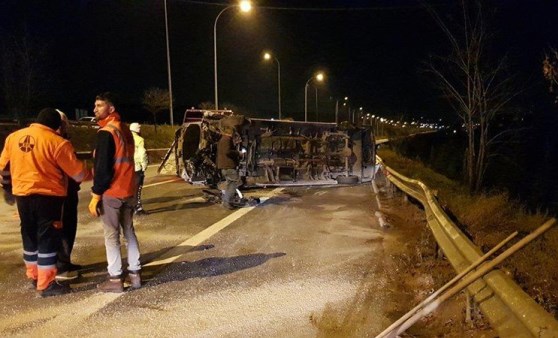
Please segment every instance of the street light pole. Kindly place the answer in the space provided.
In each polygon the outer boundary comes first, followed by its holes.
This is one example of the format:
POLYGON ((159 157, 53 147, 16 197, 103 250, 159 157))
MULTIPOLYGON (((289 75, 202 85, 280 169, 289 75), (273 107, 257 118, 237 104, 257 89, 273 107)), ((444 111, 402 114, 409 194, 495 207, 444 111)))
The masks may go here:
POLYGON ((265 53, 264 55, 264 59, 269 60, 272 56, 273 58, 277 64, 278 74, 278 115, 280 120, 282 119, 281 104, 281 77, 280 64, 277 58, 269 53, 265 53))
POLYGON ((171 68, 170 54, 169 41, 168 23, 167 8, 167 2, 168 1, 164 0, 165 25, 166 39, 166 45, 167 67, 168 77, 169 99, 170 121, 171 126, 173 126, 173 98, 172 91, 171 68))
POLYGON ((227 10, 234 7, 240 7, 241 11, 246 12, 250 11, 251 5, 249 1, 243 1, 238 5, 232 5, 227 7, 220 11, 215 20, 214 25, 214 90, 215 104, 215 108, 217 111, 219 106, 218 103, 218 90, 217 55, 217 23, 220 16, 227 10))
POLYGON ((335 106, 335 123, 338 124, 338 113, 339 101, 337 98, 335 106))
POLYGON ((319 88, 315 87, 315 98, 316 114, 316 121, 317 123, 319 119, 319 115, 318 108, 319 110, 318 103, 318 89, 319 88))
MULTIPOLYGON (((314 77, 314 76, 309 79, 308 80, 305 85, 305 101, 304 106, 305 118, 305 122, 307 122, 307 91, 308 85, 310 82, 314 77)), ((324 77, 323 73, 318 73, 315 77, 317 81, 323 81, 324 77)))
POLYGON ((229 6, 220 11, 215 20, 214 25, 214 94, 215 108, 217 111, 219 106, 218 101, 218 89, 217 56, 217 23, 219 18, 222 14, 222 13, 231 8, 236 7, 234 6, 229 6))
POLYGON ((304 110, 305 116, 304 121, 307 122, 307 90, 309 82, 311 81, 313 77, 312 77, 306 82, 305 87, 305 103, 304 110))

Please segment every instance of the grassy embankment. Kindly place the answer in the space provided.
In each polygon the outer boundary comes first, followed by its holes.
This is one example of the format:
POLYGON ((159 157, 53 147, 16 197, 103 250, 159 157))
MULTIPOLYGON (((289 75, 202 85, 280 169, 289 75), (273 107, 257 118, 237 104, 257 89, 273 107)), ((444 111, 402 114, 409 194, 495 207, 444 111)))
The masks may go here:
MULTIPOLYGON (((141 132, 142 137, 145 139, 145 147, 148 149, 156 149, 169 148, 174 140, 174 136, 175 130, 180 126, 161 125, 157 126, 157 133, 155 133, 155 129, 153 125, 142 125, 141 132)), ((77 152, 86 151, 92 151, 95 146, 95 142, 96 134, 98 129, 88 127, 72 126, 69 131, 71 141, 77 152)))
MULTIPOLYGON (((431 189, 437 191, 437 195, 441 204, 451 211, 457 220, 461 229, 485 252, 516 230, 523 236, 532 231, 546 221, 550 216, 544 212, 530 213, 517 201, 511 200, 505 192, 494 192, 475 195, 470 195, 465 186, 433 171, 419 162, 404 158, 387 149, 380 149, 379 155, 387 165, 405 176, 422 181, 431 189)), ((505 262, 505 270, 536 300, 548 311, 558 318, 558 265, 555 260, 558 255, 558 231, 556 227, 514 255, 505 262)))

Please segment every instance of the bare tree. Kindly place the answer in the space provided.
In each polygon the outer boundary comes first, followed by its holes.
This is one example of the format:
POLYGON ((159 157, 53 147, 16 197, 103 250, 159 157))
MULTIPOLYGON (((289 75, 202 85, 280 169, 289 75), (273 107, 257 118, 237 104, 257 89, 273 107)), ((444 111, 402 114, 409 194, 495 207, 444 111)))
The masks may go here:
POLYGON ((505 57, 493 59, 488 51, 489 43, 488 29, 480 2, 463 0, 461 4, 463 17, 458 31, 450 29, 448 25, 435 11, 430 11, 450 42, 451 52, 448 56, 432 58, 428 65, 428 69, 439 81, 441 90, 448 99, 454 110, 463 123, 467 136, 467 147, 465 157, 465 178, 471 192, 476 192, 481 189, 484 177, 490 158, 496 155, 493 151, 495 145, 502 136, 511 131, 506 129, 495 132, 493 127, 495 119, 506 113, 507 105, 520 92, 513 89, 512 83, 513 79, 506 71, 507 62, 505 57), (474 3, 469 7, 470 2, 474 3))
POLYGON ((163 89, 152 87, 144 92, 143 102, 144 106, 153 116, 155 129, 155 133, 157 133, 157 115, 161 112, 169 108, 169 91, 163 89))

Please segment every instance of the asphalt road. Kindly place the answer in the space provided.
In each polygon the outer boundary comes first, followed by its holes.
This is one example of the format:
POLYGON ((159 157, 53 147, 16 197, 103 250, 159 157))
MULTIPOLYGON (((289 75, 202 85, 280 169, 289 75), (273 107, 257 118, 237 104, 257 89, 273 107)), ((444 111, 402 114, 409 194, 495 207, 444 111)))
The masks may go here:
POLYGON ((392 267, 391 251, 399 245, 397 235, 383 230, 374 215, 376 206, 370 185, 322 187, 295 187, 248 191, 248 195, 261 197, 265 200, 259 206, 230 211, 202 199, 201 187, 189 185, 173 176, 154 176, 155 167, 149 168, 144 191, 144 206, 151 214, 134 219, 142 254, 144 285, 141 289, 117 294, 98 293, 94 287, 107 276, 101 223, 87 214, 90 184, 82 184, 78 234, 74 251, 74 261, 84 266, 81 278, 70 286, 74 289, 71 294, 43 299, 37 297, 24 276, 19 225, 15 207, 0 204, 0 336, 40 337, 45 336, 86 336, 101 337, 120 336, 257 337, 372 336, 393 322, 393 303, 400 303, 399 291, 391 287, 389 280, 392 267))

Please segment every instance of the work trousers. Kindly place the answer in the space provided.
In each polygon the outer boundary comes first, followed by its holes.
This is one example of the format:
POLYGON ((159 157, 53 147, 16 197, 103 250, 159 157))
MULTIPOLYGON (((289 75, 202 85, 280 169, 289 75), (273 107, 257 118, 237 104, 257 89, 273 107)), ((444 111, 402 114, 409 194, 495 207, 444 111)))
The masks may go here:
POLYGON ((109 196, 103 195, 102 200, 103 212, 101 216, 103 223, 106 253, 108 266, 107 267, 109 275, 116 278, 122 276, 122 264, 120 236, 121 228, 126 241, 127 253, 128 271, 139 271, 141 268, 139 246, 133 224, 133 215, 135 198, 131 197, 123 199, 119 199, 109 196))
POLYGON ((62 223, 61 219, 62 215, 62 207, 65 198, 63 197, 40 195, 31 195, 29 196, 17 196, 16 199, 19 215, 21 222, 21 233, 23 245, 23 257, 26 267, 26 276, 31 279, 37 280, 37 290, 45 290, 54 279, 57 273, 57 254, 60 244, 62 223))
POLYGON ((58 252, 58 261, 57 266, 59 271, 67 271, 71 269, 71 255, 75 241, 77 230, 78 216, 77 209, 79 200, 78 197, 78 192, 80 188, 78 183, 71 179, 68 179, 68 186, 67 195, 63 207, 63 211, 62 222, 63 226, 61 236, 61 245, 58 252))
POLYGON ((138 211, 143 210, 141 198, 141 195, 144 182, 145 172, 141 170, 139 171, 135 171, 135 176, 136 192, 135 196, 136 200, 135 205, 135 210, 138 211))
POLYGON ((226 181, 226 186, 223 195, 222 204, 229 207, 232 200, 236 193, 236 190, 239 185, 240 181, 240 177, 237 169, 222 169, 221 172, 226 181))

